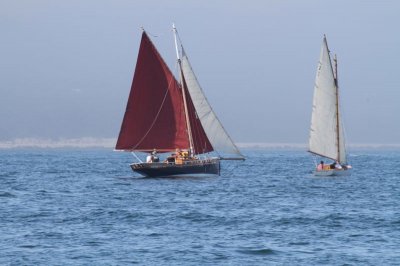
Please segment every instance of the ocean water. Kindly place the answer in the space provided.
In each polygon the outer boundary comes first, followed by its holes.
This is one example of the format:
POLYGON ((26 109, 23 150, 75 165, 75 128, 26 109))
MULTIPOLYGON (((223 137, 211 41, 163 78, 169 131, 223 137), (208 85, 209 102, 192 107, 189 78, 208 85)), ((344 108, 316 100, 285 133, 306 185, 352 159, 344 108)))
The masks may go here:
POLYGON ((102 149, 82 150, 65 149, 61 150, 50 149, 22 150, 0 150, 0 265, 260 265, 400 265, 400 151, 361 150, 352 152, 349 157, 354 169, 350 177, 312 177, 313 158, 304 151, 294 150, 244 150, 247 160, 243 162, 223 162, 221 177, 190 177, 159 179, 140 178, 130 171, 129 164, 133 159, 129 153, 120 153, 102 149))

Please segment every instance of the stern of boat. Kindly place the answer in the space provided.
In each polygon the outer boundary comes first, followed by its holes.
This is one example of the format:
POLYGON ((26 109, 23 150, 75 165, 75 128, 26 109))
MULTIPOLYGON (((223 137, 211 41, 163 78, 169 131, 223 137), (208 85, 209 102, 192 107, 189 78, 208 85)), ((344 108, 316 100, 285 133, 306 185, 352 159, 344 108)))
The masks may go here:
POLYGON ((313 172, 314 176, 347 176, 351 174, 351 168, 347 169, 333 169, 327 170, 315 171, 313 172))

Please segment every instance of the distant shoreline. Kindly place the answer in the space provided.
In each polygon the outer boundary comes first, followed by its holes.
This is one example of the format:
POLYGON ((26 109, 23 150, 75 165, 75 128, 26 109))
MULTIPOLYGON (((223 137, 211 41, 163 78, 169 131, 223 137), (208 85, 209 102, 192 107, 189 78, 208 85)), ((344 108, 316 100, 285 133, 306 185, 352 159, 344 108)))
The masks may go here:
MULTIPOLYGON (((97 138, 85 137, 83 138, 77 138, 65 139, 66 138, 55 139, 20 138, 11 140, 0 141, 0 149, 37 148, 45 149, 68 148, 77 148, 82 149, 99 148, 114 149, 116 141, 116 138, 97 138)), ((288 149, 295 150, 307 150, 307 143, 274 143, 252 142, 243 143, 242 141, 237 143, 238 148, 243 149, 268 150, 284 150, 288 149)), ((357 143, 351 144, 350 142, 347 149, 400 149, 400 144, 390 144, 368 143, 367 144, 357 143)))

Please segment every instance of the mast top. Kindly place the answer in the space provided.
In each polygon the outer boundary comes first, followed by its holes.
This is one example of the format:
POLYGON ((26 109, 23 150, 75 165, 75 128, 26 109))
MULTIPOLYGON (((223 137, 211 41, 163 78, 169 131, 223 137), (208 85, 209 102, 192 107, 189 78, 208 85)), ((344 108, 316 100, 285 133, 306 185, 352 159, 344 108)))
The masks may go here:
POLYGON ((178 46, 177 34, 177 30, 174 23, 173 22, 172 26, 174 34, 175 46, 177 58, 178 61, 180 61, 179 49, 178 46))

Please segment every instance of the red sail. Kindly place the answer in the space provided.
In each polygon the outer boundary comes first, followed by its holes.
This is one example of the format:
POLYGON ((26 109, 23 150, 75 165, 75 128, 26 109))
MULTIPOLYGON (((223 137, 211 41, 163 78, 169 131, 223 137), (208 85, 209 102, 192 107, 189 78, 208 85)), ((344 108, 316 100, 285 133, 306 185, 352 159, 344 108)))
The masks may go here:
MULTIPOLYGON (((189 115, 189 119, 191 127, 193 143, 194 147, 193 147, 195 155, 196 154, 200 154, 209 152, 213 151, 213 148, 206 134, 199 118, 197 114, 193 103, 186 85, 185 79, 183 78, 184 87, 185 91, 187 107, 189 115)), ((183 77, 183 73, 181 73, 182 75, 183 77)))
POLYGON ((169 151, 177 149, 175 148, 186 149, 189 147, 189 142, 185 118, 182 93, 176 80, 145 32, 143 31, 135 72, 129 97, 124 117, 116 146, 116 150, 136 150, 149 151, 155 148, 159 151, 169 151))

